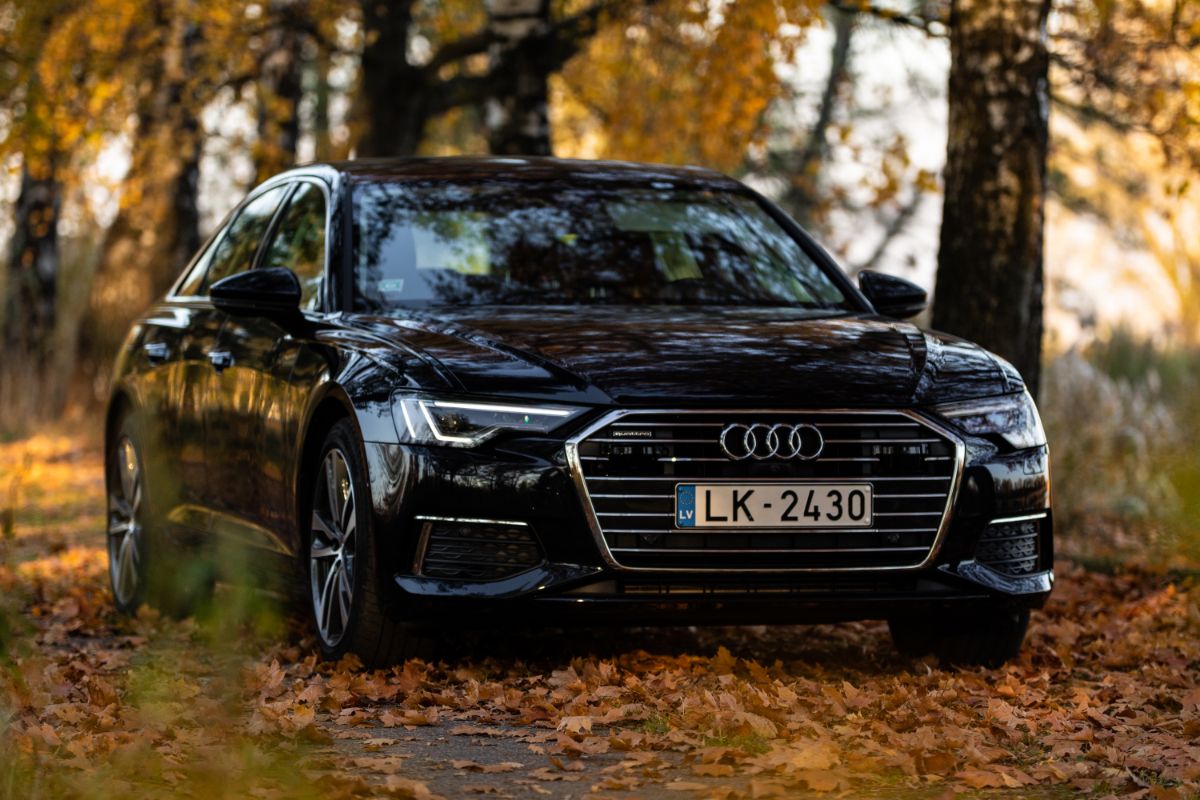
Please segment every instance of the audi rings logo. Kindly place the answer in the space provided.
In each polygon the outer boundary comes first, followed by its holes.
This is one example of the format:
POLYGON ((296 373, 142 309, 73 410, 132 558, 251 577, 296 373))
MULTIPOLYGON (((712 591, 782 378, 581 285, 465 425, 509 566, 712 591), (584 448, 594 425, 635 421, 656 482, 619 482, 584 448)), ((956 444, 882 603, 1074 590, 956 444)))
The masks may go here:
POLYGON ((817 458, 823 450, 825 442, 823 436, 815 426, 803 423, 794 425, 782 424, 769 425, 762 423, 747 424, 735 423, 726 426, 720 434, 719 443, 722 450, 729 458, 740 461, 751 458, 762 460, 774 457, 782 459, 798 458, 808 460, 817 458))

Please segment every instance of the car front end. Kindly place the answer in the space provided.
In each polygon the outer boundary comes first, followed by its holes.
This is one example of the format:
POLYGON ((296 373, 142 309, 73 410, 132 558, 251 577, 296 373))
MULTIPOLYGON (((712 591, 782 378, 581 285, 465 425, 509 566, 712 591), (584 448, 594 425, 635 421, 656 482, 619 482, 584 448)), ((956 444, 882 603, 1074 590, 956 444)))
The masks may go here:
POLYGON ((545 404, 398 396, 394 404, 401 444, 375 444, 371 462, 385 471, 372 484, 390 489, 376 501, 379 529, 392 532, 391 568, 405 619, 483 623, 581 620, 667 624, 817 622, 961 611, 970 604, 1033 607, 1043 603, 1054 581, 1048 454, 1032 402, 1024 391, 979 400, 912 409, 590 408, 545 404), (740 485, 743 518, 767 512, 753 505, 755 491, 798 496, 787 523, 807 514, 811 525, 729 524, 729 514, 710 513, 717 525, 688 524, 687 511, 698 512, 696 494, 740 485), (851 520, 855 498, 870 505, 851 520), (812 449, 805 453, 789 446, 788 438, 812 449), (833 522, 837 502, 847 507, 833 522))

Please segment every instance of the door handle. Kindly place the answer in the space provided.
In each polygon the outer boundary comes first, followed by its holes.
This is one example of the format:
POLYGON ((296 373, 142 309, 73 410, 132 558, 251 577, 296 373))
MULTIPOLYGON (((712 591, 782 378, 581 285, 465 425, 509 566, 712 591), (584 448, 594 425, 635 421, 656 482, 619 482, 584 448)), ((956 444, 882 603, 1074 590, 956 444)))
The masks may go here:
POLYGON ((217 372, 220 372, 234 364, 233 354, 226 350, 213 350, 208 353, 208 357, 210 362, 217 372))
POLYGON ((155 365, 163 363, 169 358, 170 352, 169 347, 166 343, 160 342, 151 342, 143 344, 143 349, 150 364, 155 365))

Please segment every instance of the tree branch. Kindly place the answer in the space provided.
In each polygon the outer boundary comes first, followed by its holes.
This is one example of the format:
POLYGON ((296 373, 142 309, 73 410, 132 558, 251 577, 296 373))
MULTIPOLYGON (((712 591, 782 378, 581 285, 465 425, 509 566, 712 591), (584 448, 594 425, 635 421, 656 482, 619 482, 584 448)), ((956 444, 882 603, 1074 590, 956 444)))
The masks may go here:
POLYGON ((909 14, 878 6, 864 0, 827 0, 829 6, 839 11, 851 14, 863 14, 886 22, 916 29, 933 38, 947 38, 949 26, 948 20, 909 14))
POLYGON ((855 272, 875 269, 892 243, 907 227, 915 215, 924 197, 924 193, 917 187, 907 202, 902 205, 886 226, 882 237, 872 252, 865 260, 855 267, 855 272))
POLYGON ((426 66, 430 72, 436 72, 442 67, 459 60, 485 52, 495 39, 490 30, 486 28, 472 34, 464 36, 444 44, 436 51, 426 66))
MULTIPOLYGON (((438 68, 452 62, 456 58, 442 57, 442 49, 451 48, 460 59, 479 51, 480 44, 492 37, 488 31, 481 31, 444 46, 424 69, 428 72, 435 87, 430 94, 430 112, 436 114, 464 105, 478 104, 504 92, 510 77, 507 67, 511 52, 501 54, 499 61, 484 74, 470 75, 459 74, 439 82, 432 77, 438 68)), ((580 49, 583 43, 595 32, 602 14, 619 6, 618 0, 599 0, 583 10, 555 23, 545 30, 521 43, 518 47, 535 48, 545 54, 543 61, 550 73, 559 71, 580 49)), ((653 5, 658 0, 639 0, 643 8, 653 5)))

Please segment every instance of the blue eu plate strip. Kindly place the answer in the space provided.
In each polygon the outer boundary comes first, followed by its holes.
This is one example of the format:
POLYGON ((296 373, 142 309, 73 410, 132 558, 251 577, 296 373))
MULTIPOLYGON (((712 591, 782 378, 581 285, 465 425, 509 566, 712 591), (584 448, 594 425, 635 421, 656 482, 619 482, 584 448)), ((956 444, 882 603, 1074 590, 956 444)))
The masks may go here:
POLYGON ((694 485, 678 484, 676 488, 676 527, 696 527, 696 491, 694 485))

